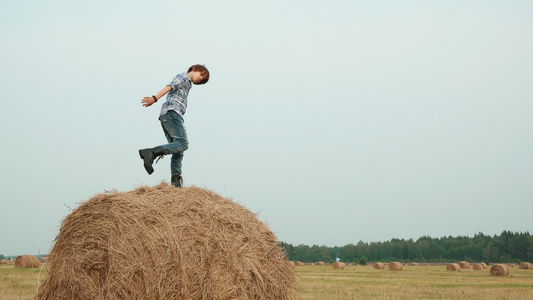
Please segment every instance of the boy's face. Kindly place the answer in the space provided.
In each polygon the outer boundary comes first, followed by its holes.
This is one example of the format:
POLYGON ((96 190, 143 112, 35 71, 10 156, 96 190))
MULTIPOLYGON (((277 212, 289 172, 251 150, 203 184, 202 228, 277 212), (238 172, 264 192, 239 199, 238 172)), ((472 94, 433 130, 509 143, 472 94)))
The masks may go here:
POLYGON ((194 84, 198 84, 199 83, 204 79, 200 72, 198 71, 192 71, 188 73, 189 77, 194 84))

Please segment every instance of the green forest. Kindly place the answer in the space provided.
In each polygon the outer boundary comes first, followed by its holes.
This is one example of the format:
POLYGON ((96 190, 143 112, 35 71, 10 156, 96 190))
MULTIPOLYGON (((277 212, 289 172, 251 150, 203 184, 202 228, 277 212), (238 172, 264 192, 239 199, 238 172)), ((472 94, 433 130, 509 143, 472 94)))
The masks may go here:
POLYGON ((533 236, 527 232, 523 233, 504 231, 499 235, 490 236, 479 233, 471 237, 465 236, 433 238, 428 236, 423 236, 416 240, 392 239, 388 241, 367 243, 360 241, 356 244, 350 244, 340 247, 336 247, 299 245, 295 246, 288 243, 281 243, 291 261, 312 262, 333 262, 338 258, 341 262, 356 263, 384 261, 417 262, 426 262, 431 263, 459 261, 494 263, 506 263, 533 262, 533 236))

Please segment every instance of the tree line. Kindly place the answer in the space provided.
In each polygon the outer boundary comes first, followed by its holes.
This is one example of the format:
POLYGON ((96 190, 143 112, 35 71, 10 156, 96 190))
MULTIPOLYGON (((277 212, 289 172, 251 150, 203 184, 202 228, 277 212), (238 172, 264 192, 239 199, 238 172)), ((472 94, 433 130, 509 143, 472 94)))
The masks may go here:
POLYGON ((426 236, 421 237, 415 241, 411 239, 392 239, 388 241, 367 243, 360 241, 356 244, 350 244, 340 247, 297 245, 295 246, 289 243, 281 243, 291 261, 312 262, 333 262, 338 259, 344 262, 353 262, 357 263, 362 260, 372 262, 382 261, 423 262, 440 262, 461 261, 495 263, 518 263, 524 261, 533 262, 533 236, 526 232, 522 233, 508 231, 504 231, 499 235, 489 236, 480 232, 472 237, 465 236, 433 238, 426 236))

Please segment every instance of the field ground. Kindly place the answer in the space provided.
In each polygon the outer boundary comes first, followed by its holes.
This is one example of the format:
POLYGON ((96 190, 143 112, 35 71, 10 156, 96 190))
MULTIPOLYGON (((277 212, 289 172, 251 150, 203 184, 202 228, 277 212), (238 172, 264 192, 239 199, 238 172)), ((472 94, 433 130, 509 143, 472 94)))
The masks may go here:
MULTIPOLYGON (((341 270, 333 269, 331 265, 319 266, 306 266, 295 267, 299 280, 299 284, 295 294, 297 299, 522 299, 533 299, 533 270, 523 270, 516 267, 510 269, 510 275, 505 277, 490 276, 490 270, 476 271, 470 269, 457 272, 446 271, 446 266, 405 266, 403 271, 376 270, 369 266, 358 266, 350 265, 341 270)), ((46 268, 38 269, 14 269, 12 265, 0 265, 0 299, 12 300, 27 299, 34 299, 37 289, 37 283, 46 277, 46 268)))

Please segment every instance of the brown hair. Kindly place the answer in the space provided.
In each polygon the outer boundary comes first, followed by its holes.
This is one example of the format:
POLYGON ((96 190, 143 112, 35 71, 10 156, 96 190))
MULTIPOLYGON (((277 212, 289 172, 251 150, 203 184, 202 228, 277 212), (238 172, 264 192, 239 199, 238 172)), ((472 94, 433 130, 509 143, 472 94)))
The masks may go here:
POLYGON ((192 71, 196 71, 200 72, 203 77, 202 81, 196 84, 204 84, 208 82, 210 74, 207 68, 203 65, 195 64, 197 65, 193 65, 188 69, 187 73, 191 72, 192 71))

